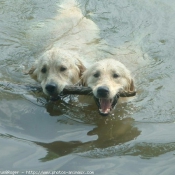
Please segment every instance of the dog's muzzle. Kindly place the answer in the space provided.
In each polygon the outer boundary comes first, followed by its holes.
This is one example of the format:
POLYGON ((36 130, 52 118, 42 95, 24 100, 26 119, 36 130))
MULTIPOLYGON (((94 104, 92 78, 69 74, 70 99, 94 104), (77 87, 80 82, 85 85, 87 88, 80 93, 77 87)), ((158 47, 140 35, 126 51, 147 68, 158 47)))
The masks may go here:
POLYGON ((54 83, 48 83, 50 84, 46 84, 45 88, 48 94, 51 95, 58 93, 57 92, 57 85, 54 83))
POLYGON ((110 99, 109 96, 109 92, 110 94, 109 88, 105 86, 100 86, 102 87, 98 87, 97 92, 97 96, 94 96, 96 102, 99 109, 100 114, 104 116, 107 116, 115 106, 116 105, 119 98, 119 96, 117 93, 114 98, 110 99))

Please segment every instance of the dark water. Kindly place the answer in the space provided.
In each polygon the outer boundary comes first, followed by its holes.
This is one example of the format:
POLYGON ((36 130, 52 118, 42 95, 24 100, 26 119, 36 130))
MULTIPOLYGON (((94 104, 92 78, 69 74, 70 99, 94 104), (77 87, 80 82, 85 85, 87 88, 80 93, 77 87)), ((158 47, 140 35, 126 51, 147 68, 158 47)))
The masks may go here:
MULTIPOLYGON (((80 8, 85 16, 95 22, 100 29, 100 37, 105 43, 99 51, 100 56, 111 56, 120 55, 121 57, 132 54, 139 57, 131 64, 129 61, 125 60, 132 72, 136 80, 137 96, 133 101, 119 105, 111 115, 107 118, 100 117, 95 106, 88 104, 88 100, 80 104, 77 97, 67 98, 57 102, 49 102, 45 96, 39 92, 33 92, 23 89, 0 86, 0 170, 16 170, 21 172, 21 174, 27 170, 35 170, 94 171, 95 174, 107 174, 111 175, 118 174, 126 175, 129 174, 170 175, 175 173, 174 160, 175 162, 175 108, 175 91, 174 87, 175 83, 175 63, 174 59, 175 37, 175 3, 171 0, 137 0, 133 1, 129 0, 119 0, 103 1, 86 0, 84 1, 79 1, 80 8), (141 60, 137 59, 142 56, 141 60), (129 51, 125 51, 127 47, 129 51)), ((7 81, 14 84, 35 83, 31 78, 23 74, 46 48, 57 40, 58 36, 55 32, 57 29, 57 21, 55 21, 55 16, 59 15, 58 8, 61 1, 57 0, 46 1, 22 0, 0 0, 0 51, 1 55, 0 60, 0 81, 7 81)))

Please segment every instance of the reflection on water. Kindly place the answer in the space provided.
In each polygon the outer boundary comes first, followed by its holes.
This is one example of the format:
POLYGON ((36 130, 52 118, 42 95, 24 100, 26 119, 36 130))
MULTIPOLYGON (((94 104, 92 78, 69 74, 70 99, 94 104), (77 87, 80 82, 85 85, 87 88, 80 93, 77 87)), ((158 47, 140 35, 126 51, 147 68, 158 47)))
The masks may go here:
MULTIPOLYGON (((106 57, 115 57, 124 63, 132 72, 135 78, 137 97, 128 103, 118 104, 113 112, 108 118, 102 117, 98 114, 97 108, 90 97, 66 97, 56 102, 49 101, 43 93, 29 90, 16 84, 36 84, 31 78, 23 74, 43 52, 59 41, 63 44, 65 39, 59 37, 69 29, 60 31, 58 17, 60 0, 53 0, 45 2, 39 0, 35 1, 20 0, 16 1, 6 1, 0 0, 0 12, 1 16, 0 23, 0 81, 11 83, 15 86, 5 86, 0 82, 0 153, 1 169, 38 170, 57 170, 61 168, 65 170, 95 170, 101 174, 118 172, 148 174, 144 167, 150 170, 155 169, 154 174, 173 174, 175 142, 174 138, 175 104, 175 92, 174 88, 175 80, 174 48, 175 44, 175 31, 174 12, 175 6, 173 1, 155 0, 132 1, 128 0, 118 1, 97 1, 91 0, 79 1, 79 6, 85 16, 95 22, 100 30, 100 34, 94 38, 90 35, 93 42, 83 43, 81 49, 76 44, 72 47, 86 57, 93 56, 99 59, 106 57), (99 165, 106 163, 105 169, 99 165)), ((77 36, 67 31, 65 37, 71 39, 77 36)))
MULTIPOLYGON (((131 119, 118 120, 116 121, 106 119, 108 120, 102 120, 98 122, 97 126, 87 133, 88 136, 93 136, 93 135, 97 136, 97 139, 92 141, 85 142, 77 141, 68 141, 70 142, 57 141, 50 143, 42 143, 36 142, 37 144, 47 148, 48 152, 47 156, 41 160, 49 160, 72 153, 86 152, 90 150, 95 150, 99 148, 102 149, 107 148, 113 146, 119 145, 126 142, 130 141, 136 138, 140 133, 137 128, 132 126, 131 123, 131 119)), ((94 158, 99 156, 94 154, 94 158)))

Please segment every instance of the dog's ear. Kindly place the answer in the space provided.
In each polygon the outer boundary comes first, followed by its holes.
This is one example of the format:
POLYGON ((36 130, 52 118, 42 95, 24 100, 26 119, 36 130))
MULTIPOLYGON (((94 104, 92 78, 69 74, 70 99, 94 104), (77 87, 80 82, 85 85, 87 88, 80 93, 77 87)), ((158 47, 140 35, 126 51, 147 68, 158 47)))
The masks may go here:
POLYGON ((36 65, 33 65, 29 71, 25 73, 25 75, 29 75, 34 79, 37 81, 37 76, 36 69, 36 65))
POLYGON ((83 86, 87 86, 87 75, 86 70, 82 75, 81 77, 80 84, 83 86))
POLYGON ((78 64, 77 65, 80 71, 79 76, 80 77, 82 77, 83 74, 86 69, 86 68, 80 60, 78 60, 78 64))
POLYGON ((130 83, 129 91, 133 92, 134 90, 135 92, 135 88, 133 78, 132 80, 131 78, 130 83))

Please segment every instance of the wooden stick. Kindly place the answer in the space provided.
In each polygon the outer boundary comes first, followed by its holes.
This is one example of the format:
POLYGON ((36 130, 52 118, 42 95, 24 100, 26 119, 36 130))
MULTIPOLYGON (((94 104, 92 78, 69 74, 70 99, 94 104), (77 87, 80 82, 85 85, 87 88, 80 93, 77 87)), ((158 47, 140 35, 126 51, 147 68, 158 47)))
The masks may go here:
MULTIPOLYGON (((70 94, 79 95, 92 95, 92 89, 90 87, 76 86, 67 86, 63 89, 62 94, 65 95, 72 95, 70 94)), ((121 97, 131 97, 136 95, 136 91, 132 91, 134 92, 120 92, 119 95, 121 97)))
MULTIPOLYGON (((28 85, 16 84, 10 82, 4 81, 0 81, 0 89, 2 89, 6 91, 15 92, 16 94, 25 93, 22 91, 42 91, 42 90, 41 86, 32 85, 28 85)), ((92 89, 90 87, 78 86, 66 86, 63 90, 61 94, 62 95, 92 95, 92 89)), ((131 97, 136 95, 136 92, 134 91, 132 92, 120 92, 119 95, 121 97, 131 97)))
POLYGON ((62 94, 65 95, 72 95, 70 94, 77 95, 92 95, 92 89, 90 87, 78 86, 67 86, 63 89, 62 94))

